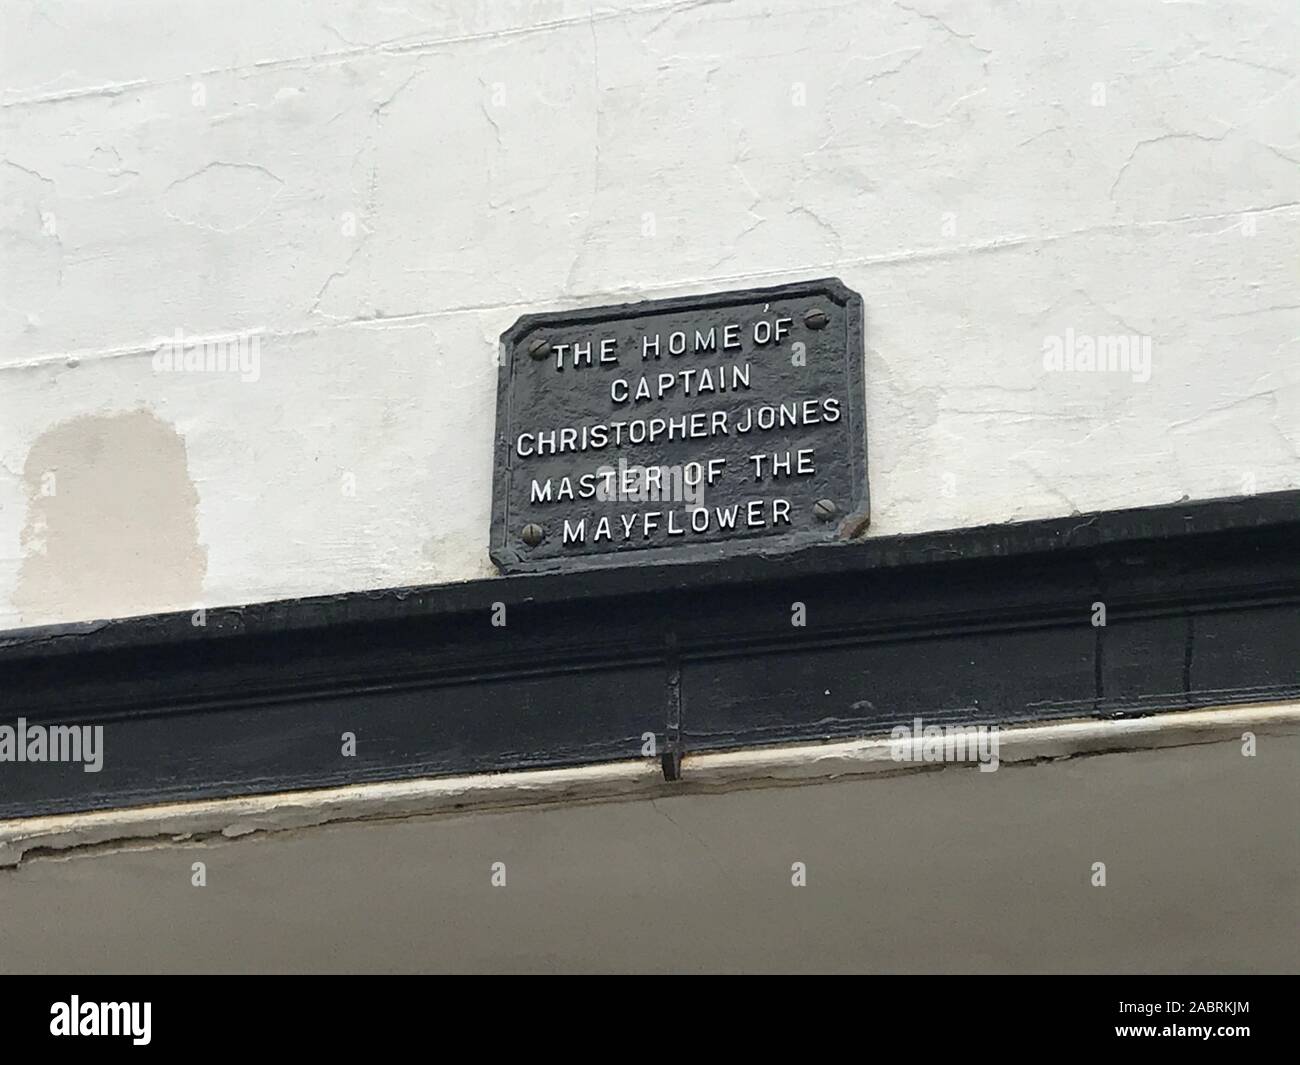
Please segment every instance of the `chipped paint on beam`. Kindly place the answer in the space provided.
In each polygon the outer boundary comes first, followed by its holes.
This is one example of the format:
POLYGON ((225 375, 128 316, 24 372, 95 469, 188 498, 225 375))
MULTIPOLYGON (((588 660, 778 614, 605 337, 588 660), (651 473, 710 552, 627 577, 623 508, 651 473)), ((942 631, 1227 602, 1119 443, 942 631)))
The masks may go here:
MULTIPOLYGON (((877 737, 836 743, 775 747, 685 757, 680 782, 666 783, 656 761, 640 760, 564 769, 415 780, 4 821, 0 823, 0 867, 15 867, 26 858, 72 856, 122 848, 188 844, 305 829, 331 823, 428 816, 461 817, 483 812, 541 806, 614 801, 820 782, 845 778, 974 768, 973 764, 916 766, 894 761, 889 738, 877 737)), ((1011 728, 1000 731, 999 762, 1013 765, 1084 756, 1238 741, 1244 732, 1288 734, 1300 731, 1300 703, 1273 703, 1109 721, 1084 720, 1011 728)))

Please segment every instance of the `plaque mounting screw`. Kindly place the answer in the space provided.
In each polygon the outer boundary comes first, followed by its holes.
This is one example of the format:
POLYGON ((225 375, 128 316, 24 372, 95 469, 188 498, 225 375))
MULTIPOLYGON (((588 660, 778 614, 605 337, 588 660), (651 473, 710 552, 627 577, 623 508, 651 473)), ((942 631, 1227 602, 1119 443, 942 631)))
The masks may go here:
POLYGON ((530 342, 527 350, 529 355, 534 359, 539 361, 547 357, 550 352, 550 346, 549 342, 542 338, 536 338, 530 342))
POLYGON ((542 526, 537 523, 527 523, 522 530, 522 538, 525 544, 531 547, 536 547, 545 539, 545 532, 542 526))
POLYGON ((809 328, 815 330, 819 330, 823 328, 828 324, 829 318, 826 312, 819 308, 814 307, 804 314, 804 324, 809 328))
POLYGON ((813 510, 817 519, 824 522, 829 521, 837 514, 838 509, 834 501, 828 498, 819 499, 814 505, 813 510))

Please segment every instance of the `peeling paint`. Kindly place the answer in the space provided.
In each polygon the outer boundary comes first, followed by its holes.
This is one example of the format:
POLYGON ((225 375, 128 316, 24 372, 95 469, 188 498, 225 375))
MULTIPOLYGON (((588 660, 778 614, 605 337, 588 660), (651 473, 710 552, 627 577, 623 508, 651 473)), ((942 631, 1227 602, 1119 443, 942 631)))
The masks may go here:
POLYGON ((254 165, 215 162, 194 173, 172 183, 165 192, 164 199, 168 215, 180 222, 221 233, 228 233, 247 226, 268 209, 284 182, 264 167, 254 165))
MULTIPOLYGON (((690 755, 681 760, 681 780, 668 784, 654 759, 569 768, 402 781, 0 821, 0 871, 39 859, 89 857, 124 849, 203 845, 258 836, 292 834, 334 823, 425 817, 463 818, 481 812, 730 792, 866 777, 891 778, 934 773, 980 773, 973 763, 915 765, 894 760, 889 739, 872 738, 832 743, 773 747, 690 755)), ((1276 736, 1297 735, 1300 728, 1300 703, 1278 703, 1193 711, 1122 720, 1084 720, 1006 728, 1000 732, 999 758, 1004 767, 1035 765, 1044 761, 1213 744, 1239 743, 1243 729, 1276 736)))

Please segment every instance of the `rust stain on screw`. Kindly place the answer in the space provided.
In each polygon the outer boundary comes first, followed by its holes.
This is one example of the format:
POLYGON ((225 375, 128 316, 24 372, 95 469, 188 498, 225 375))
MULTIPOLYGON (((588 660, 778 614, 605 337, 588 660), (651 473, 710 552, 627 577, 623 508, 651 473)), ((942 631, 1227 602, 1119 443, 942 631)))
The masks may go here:
POLYGON ((522 534, 522 538, 525 544, 531 547, 537 546, 545 539, 545 532, 542 526, 536 523, 528 523, 523 527, 522 534))
POLYGON ((828 324, 829 318, 825 311, 819 308, 811 308, 804 316, 804 324, 808 327, 815 330, 819 330, 823 328, 828 324))
POLYGON ((838 509, 834 501, 824 498, 817 501, 814 505, 814 513, 817 518, 823 522, 831 520, 837 513, 838 509))
POLYGON ((550 351, 550 345, 548 341, 542 338, 536 338, 528 345, 528 353, 533 359, 538 360, 546 358, 550 351))

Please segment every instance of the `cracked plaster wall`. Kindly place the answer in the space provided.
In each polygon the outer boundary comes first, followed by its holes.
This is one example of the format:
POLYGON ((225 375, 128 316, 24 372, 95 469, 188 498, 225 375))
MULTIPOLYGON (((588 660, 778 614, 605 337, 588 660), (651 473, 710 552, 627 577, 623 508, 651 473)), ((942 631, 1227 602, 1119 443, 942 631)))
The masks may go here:
POLYGON ((869 453, 874 536, 1300 486, 1300 129, 1300 9, 1290 0, 1213 3, 842 3, 573 0, 375 5, 355 0, 118 3, 8 0, 0 10, 0 619, 4 627, 486 575, 497 335, 521 313, 835 275, 863 294, 867 313, 869 453), (1150 375, 1045 371, 1044 342, 1068 335, 1150 337, 1150 375), (155 367, 159 338, 255 334, 257 374, 164 372, 155 367), (92 564, 52 566, 50 559, 85 550, 118 566, 108 603, 92 564))

